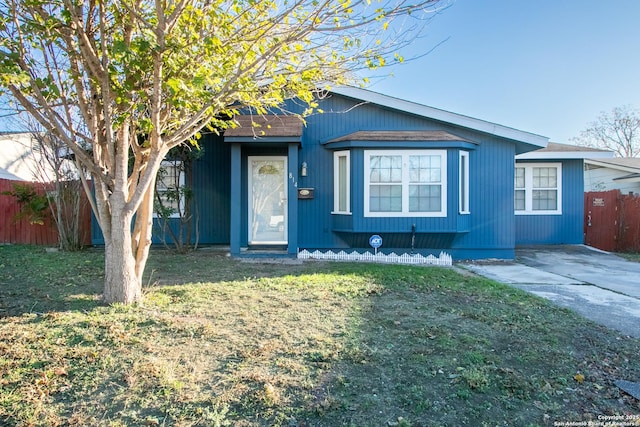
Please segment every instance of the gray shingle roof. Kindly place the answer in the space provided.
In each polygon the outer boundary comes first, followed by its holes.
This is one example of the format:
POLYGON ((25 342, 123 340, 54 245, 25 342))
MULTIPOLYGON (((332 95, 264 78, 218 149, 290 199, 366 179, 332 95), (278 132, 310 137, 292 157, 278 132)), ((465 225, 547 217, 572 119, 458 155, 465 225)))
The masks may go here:
POLYGON ((384 131, 359 131, 330 140, 329 143, 347 141, 460 141, 471 142, 448 132, 442 131, 384 131))
POLYGON ((301 137, 303 124, 300 118, 294 116, 274 115, 241 115, 235 117, 234 120, 239 126, 236 128, 229 128, 223 133, 227 137, 301 137))

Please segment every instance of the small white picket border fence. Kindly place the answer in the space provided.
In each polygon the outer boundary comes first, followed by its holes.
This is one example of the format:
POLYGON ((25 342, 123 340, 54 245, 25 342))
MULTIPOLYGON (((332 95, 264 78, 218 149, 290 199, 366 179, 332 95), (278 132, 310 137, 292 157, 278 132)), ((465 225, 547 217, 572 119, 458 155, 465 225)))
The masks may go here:
POLYGON ((332 260, 347 261, 375 262, 384 263, 422 265, 452 266, 452 256, 442 251, 438 258, 433 255, 424 256, 420 254, 405 254, 398 255, 394 252, 387 254, 379 252, 375 254, 368 251, 361 253, 354 251, 349 253, 343 250, 336 252, 330 250, 325 251, 316 250, 312 252, 305 249, 298 252, 298 259, 332 260))

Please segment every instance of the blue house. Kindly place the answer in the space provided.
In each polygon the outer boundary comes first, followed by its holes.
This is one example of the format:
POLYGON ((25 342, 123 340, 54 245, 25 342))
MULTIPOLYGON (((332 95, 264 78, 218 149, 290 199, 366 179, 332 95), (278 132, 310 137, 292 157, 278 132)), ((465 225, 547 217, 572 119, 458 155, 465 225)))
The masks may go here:
POLYGON ((515 164, 514 199, 516 219, 516 245, 582 244, 584 240, 584 179, 585 159, 610 159, 613 152, 592 148, 549 142, 545 148, 517 155, 515 164))
MULTIPOLYGON (((304 125, 292 115, 236 116, 239 127, 227 130, 224 135, 207 134, 201 143, 206 154, 194 164, 193 185, 199 217, 198 234, 199 244, 228 245, 232 256, 249 256, 277 252, 293 257, 301 250, 371 250, 369 239, 373 234, 383 237, 380 251, 428 255, 446 252, 456 259, 513 258, 517 244, 582 244, 583 188, 582 158, 535 151, 546 150, 548 139, 538 135, 352 87, 333 88, 319 103, 323 112, 308 117, 304 125)), ((301 112, 303 107, 289 101, 283 109, 301 112)), ((94 243, 100 243, 101 237, 98 232, 94 234, 94 243)))

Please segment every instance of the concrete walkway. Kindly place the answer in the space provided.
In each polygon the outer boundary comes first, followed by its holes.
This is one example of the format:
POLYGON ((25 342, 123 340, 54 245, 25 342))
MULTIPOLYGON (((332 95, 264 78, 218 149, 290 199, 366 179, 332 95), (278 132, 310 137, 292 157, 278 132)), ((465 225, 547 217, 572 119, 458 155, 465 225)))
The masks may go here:
POLYGON ((628 335, 640 338, 640 263, 630 262, 618 256, 581 245, 570 246, 527 248, 516 250, 516 262, 489 262, 467 263, 460 266, 481 275, 524 290, 550 300, 559 305, 568 307, 587 318, 628 335))

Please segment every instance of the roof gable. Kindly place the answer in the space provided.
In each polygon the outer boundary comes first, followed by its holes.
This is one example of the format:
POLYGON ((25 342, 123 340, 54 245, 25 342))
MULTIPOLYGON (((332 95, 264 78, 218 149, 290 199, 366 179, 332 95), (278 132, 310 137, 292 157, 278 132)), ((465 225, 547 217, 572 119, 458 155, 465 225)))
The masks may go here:
POLYGON ((543 136, 523 131, 482 120, 458 114, 416 103, 385 95, 359 88, 347 86, 341 86, 329 89, 329 92, 339 95, 375 104, 388 108, 430 119, 509 139, 531 145, 532 149, 546 147, 549 138, 543 136))
POLYGON ((610 151, 588 147, 557 143, 553 142, 549 142, 547 147, 526 153, 516 156, 517 160, 532 160, 555 159, 596 159, 609 158, 613 157, 614 153, 610 151))
POLYGON ((0 179, 10 180, 15 181, 22 181, 23 179, 12 173, 1 167, 0 168, 0 179))
POLYGON ((610 158, 606 158, 594 160, 587 160, 586 162, 593 165, 598 166, 610 168, 632 173, 640 173, 640 158, 619 158, 614 157, 610 158))

